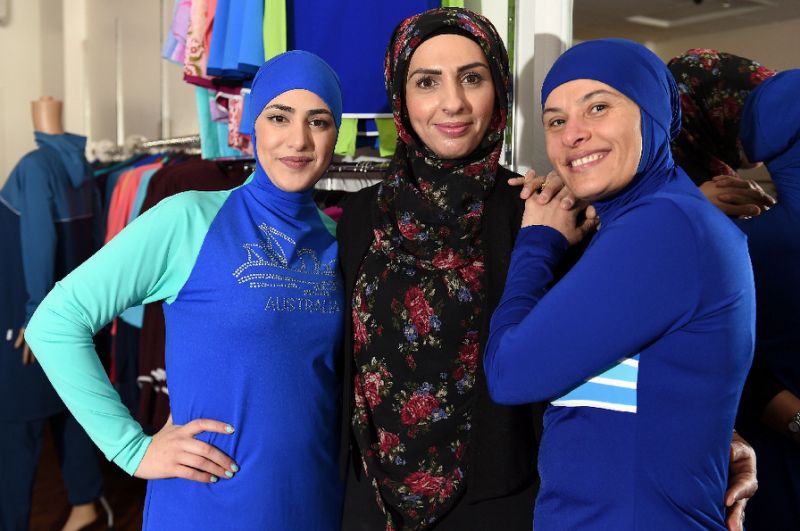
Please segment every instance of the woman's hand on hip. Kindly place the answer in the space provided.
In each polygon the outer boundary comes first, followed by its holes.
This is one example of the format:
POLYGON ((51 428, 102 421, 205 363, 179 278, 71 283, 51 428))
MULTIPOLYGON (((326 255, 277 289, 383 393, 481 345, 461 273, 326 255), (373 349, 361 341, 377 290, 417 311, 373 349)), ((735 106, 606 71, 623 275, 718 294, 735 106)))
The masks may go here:
POLYGON ((747 501, 755 494, 758 488, 756 459, 756 455, 752 447, 738 434, 734 433, 731 442, 728 487, 725 497, 725 505, 727 509, 726 524, 729 531, 739 531, 743 530, 744 512, 747 501))
POLYGON ((539 201, 537 192, 526 200, 522 221, 522 227, 537 225, 548 226, 557 230, 567 239, 570 245, 576 244, 597 228, 599 221, 594 207, 582 202, 576 202, 571 197, 571 192, 564 186, 552 199, 544 204, 539 201), (571 205, 568 209, 567 204, 571 205))
POLYGON ((233 433, 233 427, 223 422, 207 419, 196 419, 183 426, 173 425, 171 415, 163 428, 153 436, 151 443, 133 476, 145 479, 161 479, 178 477, 204 483, 216 483, 219 478, 230 479, 239 469, 235 462, 228 456, 210 444, 198 440, 194 437, 203 432, 214 432, 229 435, 233 433))

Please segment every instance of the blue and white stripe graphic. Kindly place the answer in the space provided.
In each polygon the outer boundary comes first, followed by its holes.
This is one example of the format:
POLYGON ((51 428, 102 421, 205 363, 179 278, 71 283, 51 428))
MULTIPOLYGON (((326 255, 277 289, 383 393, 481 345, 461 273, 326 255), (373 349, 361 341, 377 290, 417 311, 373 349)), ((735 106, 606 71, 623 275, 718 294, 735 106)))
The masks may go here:
POLYGON ((551 402, 553 406, 574 407, 591 407, 623 412, 637 413, 637 391, 639 354, 632 357, 624 359, 609 369, 573 389, 561 397, 551 402))

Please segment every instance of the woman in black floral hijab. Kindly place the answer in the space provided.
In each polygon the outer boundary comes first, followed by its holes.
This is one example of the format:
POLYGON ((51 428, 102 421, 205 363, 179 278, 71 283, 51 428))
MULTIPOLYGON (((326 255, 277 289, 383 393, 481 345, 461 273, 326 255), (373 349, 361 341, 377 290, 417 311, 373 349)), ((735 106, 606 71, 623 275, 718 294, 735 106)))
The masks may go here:
POLYGON ((512 408, 493 405, 486 392, 481 357, 489 317, 502 291, 510 252, 521 219, 522 201, 507 181, 518 176, 499 166, 511 90, 507 51, 490 21, 465 9, 443 7, 406 19, 394 32, 385 58, 385 78, 398 132, 397 150, 384 181, 363 191, 346 204, 338 235, 351 316, 346 333, 346 380, 343 448, 350 447, 347 496, 343 529, 527 529, 532 525, 535 472, 535 430, 541 420, 527 406, 512 408))
POLYGON ((739 137, 742 110, 749 94, 764 81, 777 73, 752 60, 712 49, 695 48, 671 59, 667 66, 678 84, 682 115, 682 130, 672 143, 673 157, 701 189, 708 199, 729 216, 757 215, 775 203, 754 181, 740 178, 736 170, 755 167, 757 161, 747 161, 739 137))

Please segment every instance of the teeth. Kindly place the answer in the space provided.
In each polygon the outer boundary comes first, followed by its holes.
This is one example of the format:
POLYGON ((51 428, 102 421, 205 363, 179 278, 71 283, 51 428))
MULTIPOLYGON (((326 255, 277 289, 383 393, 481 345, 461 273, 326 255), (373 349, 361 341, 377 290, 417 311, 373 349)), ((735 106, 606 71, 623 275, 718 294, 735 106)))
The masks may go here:
POLYGON ((596 153, 591 155, 578 159, 571 161, 570 166, 575 167, 595 161, 601 159, 604 155, 600 153, 596 153))

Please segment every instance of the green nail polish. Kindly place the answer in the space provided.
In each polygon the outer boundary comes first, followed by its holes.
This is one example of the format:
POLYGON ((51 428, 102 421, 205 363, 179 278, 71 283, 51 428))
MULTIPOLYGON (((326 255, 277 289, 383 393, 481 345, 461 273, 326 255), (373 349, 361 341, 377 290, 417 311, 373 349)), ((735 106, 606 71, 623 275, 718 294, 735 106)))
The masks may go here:
POLYGON ((234 474, 231 471, 227 470, 226 469, 225 474, 228 478, 232 478, 234 474))
POLYGON ((211 483, 215 483, 219 480, 218 479, 216 476, 212 475, 210 477, 210 481, 211 483))
POLYGON ((239 470, 239 469, 238 465, 234 463, 234 464, 231 465, 231 470, 234 472, 238 472, 239 470))
POLYGON ((234 432, 234 428, 229 424, 226 424, 225 429, 226 432, 228 433, 232 433, 234 432))

